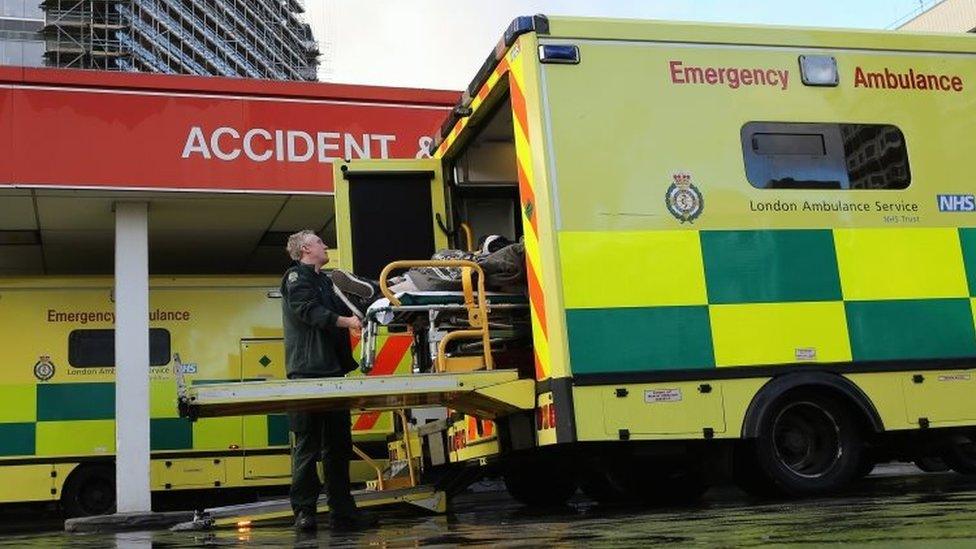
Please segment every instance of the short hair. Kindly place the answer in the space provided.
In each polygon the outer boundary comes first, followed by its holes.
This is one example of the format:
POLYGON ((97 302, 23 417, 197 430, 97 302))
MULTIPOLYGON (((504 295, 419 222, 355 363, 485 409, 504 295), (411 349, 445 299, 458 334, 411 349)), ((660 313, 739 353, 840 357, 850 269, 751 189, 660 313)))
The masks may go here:
POLYGON ((291 259, 297 261, 302 258, 302 252, 301 247, 306 244, 310 237, 317 237, 316 233, 312 230, 308 229, 304 229, 289 236, 286 247, 287 252, 291 259))

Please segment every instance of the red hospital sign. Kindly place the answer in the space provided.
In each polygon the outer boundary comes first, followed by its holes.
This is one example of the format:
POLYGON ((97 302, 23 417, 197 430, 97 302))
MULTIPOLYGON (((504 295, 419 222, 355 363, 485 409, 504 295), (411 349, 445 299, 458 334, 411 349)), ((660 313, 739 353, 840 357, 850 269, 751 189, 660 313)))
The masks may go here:
POLYGON ((333 193, 331 162, 338 158, 412 158, 424 155, 430 138, 458 97, 454 92, 283 82, 0 67, 0 186, 313 193, 333 193))

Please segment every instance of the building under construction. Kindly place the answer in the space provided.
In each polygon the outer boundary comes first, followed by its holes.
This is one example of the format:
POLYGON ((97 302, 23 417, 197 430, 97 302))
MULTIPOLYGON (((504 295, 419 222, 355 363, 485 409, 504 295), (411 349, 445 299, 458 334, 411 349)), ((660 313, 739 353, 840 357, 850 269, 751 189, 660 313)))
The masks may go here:
POLYGON ((976 3, 972 0, 938 0, 916 11, 906 20, 900 21, 897 25, 899 29, 906 30, 943 32, 964 32, 971 33, 976 32, 976 3))
POLYGON ((304 0, 44 0, 41 5, 45 13, 45 24, 42 31, 46 44, 46 65, 55 67, 257 78, 284 80, 316 80, 319 51, 310 26, 302 20, 304 0))

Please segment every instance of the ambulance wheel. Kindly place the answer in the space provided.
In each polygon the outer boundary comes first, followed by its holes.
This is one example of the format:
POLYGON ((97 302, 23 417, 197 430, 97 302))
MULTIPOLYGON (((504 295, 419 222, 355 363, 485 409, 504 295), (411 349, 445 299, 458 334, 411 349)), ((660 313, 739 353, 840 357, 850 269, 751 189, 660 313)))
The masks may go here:
POLYGON ((748 492, 759 495, 806 496, 827 493, 845 486, 864 470, 863 449, 859 425, 849 407, 839 400, 828 395, 809 392, 794 392, 786 395, 773 404, 761 421, 758 437, 741 445, 736 452, 734 470, 739 485, 748 492))
POLYGON ((945 472, 949 470, 949 468, 945 461, 940 457, 929 456, 916 459, 914 462, 917 468, 924 472, 932 473, 937 472, 945 472))
POLYGON ((734 483, 741 489, 752 496, 761 497, 769 497, 778 495, 768 480, 759 469, 755 459, 756 452, 754 440, 744 440, 737 443, 733 452, 733 458, 732 475, 734 483))
POLYGON ((649 473, 654 468, 626 469, 620 471, 599 471, 589 474, 581 485, 581 489, 587 496, 601 504, 618 504, 654 506, 691 504, 699 501, 709 487, 702 479, 700 474, 695 471, 676 470, 660 474, 649 473))
POLYGON ((861 460, 861 464, 855 476, 856 479, 861 479, 865 478, 871 474, 878 464, 872 459, 866 456, 861 460))
POLYGON ((556 469, 544 470, 533 468, 519 470, 514 468, 505 473, 504 480, 509 495, 518 502, 531 507, 556 507, 564 505, 575 493, 577 489, 577 484, 573 475, 569 472, 556 469))
POLYGON ((945 464, 951 469, 959 474, 968 475, 976 475, 976 443, 972 434, 968 434, 955 436, 949 439, 942 453, 942 458, 945 464))
POLYGON ((116 504, 115 473, 113 467, 102 465, 81 465, 72 472, 66 482, 62 491, 61 502, 62 509, 68 518, 110 514, 114 512, 116 504))
POLYGON ((589 498, 601 504, 610 504, 621 503, 623 500, 623 493, 619 486, 616 484, 614 476, 602 470, 598 470, 587 473, 580 486, 581 491, 589 498))
POLYGON ((645 503, 657 505, 686 505, 698 502, 709 488, 708 484, 704 482, 700 474, 694 471, 678 471, 671 474, 666 477, 652 480, 648 489, 656 488, 656 495, 647 496, 650 491, 645 492, 642 499, 645 503))

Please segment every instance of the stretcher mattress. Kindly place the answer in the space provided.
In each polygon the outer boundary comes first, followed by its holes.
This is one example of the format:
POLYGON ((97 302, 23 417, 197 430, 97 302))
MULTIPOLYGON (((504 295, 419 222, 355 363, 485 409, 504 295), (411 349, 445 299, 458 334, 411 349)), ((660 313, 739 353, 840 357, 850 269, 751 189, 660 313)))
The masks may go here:
MULTIPOLYGON (((448 291, 412 291, 394 294, 402 306, 421 307, 444 305, 464 305, 464 293, 448 291)), ((369 306, 366 314, 366 318, 374 318, 383 325, 391 323, 394 318, 394 312, 391 308, 390 300, 386 298, 381 298, 369 306)), ((528 305, 528 299, 525 295, 494 292, 486 292, 485 297, 490 305, 508 304, 515 305, 528 305)))

